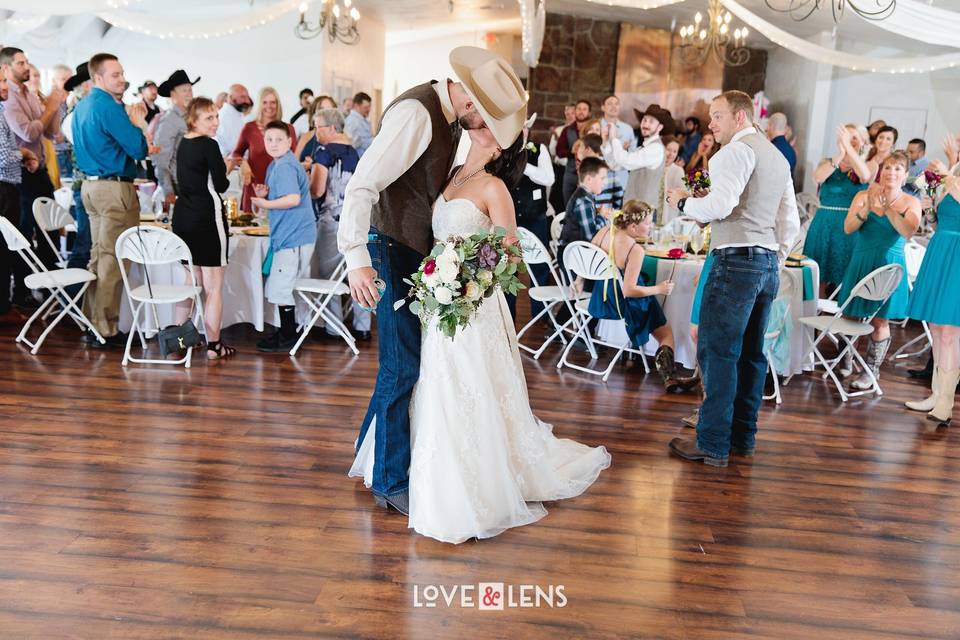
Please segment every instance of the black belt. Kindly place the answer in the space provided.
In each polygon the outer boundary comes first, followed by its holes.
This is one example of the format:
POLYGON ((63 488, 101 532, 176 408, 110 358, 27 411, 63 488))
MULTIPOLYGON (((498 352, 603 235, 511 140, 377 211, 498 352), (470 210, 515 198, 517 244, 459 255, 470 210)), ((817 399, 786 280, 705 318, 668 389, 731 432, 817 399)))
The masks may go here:
POLYGON ((712 255, 717 256, 746 256, 751 257, 755 255, 775 254, 776 252, 766 248, 757 246, 752 246, 750 247, 730 247, 720 248, 712 250, 712 255))
POLYGON ((84 179, 92 181, 110 181, 128 183, 133 183, 135 178, 123 176, 88 176, 84 179))

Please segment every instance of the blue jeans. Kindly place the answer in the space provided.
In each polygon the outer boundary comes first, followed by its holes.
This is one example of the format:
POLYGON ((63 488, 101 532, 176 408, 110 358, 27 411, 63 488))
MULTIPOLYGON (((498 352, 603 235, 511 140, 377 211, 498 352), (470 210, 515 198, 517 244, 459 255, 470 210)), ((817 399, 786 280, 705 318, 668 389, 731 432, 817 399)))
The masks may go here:
POLYGON ((419 376, 421 339, 421 328, 419 318, 409 311, 409 305, 394 311, 394 303, 406 296, 410 287, 402 281, 417 271, 424 256, 371 228, 368 245, 373 267, 386 286, 377 307, 377 324, 379 359, 379 369, 374 393, 360 431, 358 445, 362 442, 373 419, 376 418, 375 437, 375 455, 372 492, 377 495, 388 496, 406 491, 408 487, 408 472, 411 454, 410 439, 409 406, 413 390, 419 376))
POLYGON ((779 288, 778 261, 776 253, 752 247, 749 255, 715 253, 711 270, 704 289, 701 311, 697 354, 702 373, 705 395, 697 428, 697 447, 715 457, 728 457, 731 445, 750 449, 755 446, 758 412, 761 404, 767 364, 763 351, 764 337, 772 304, 779 288))

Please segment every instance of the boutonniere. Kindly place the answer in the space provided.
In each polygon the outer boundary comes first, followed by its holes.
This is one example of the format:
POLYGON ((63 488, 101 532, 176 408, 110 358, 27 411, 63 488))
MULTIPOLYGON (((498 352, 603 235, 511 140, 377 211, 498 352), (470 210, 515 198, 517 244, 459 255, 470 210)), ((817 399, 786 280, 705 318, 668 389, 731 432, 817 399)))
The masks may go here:
POLYGON ((538 147, 533 141, 529 142, 525 145, 525 149, 531 152, 536 152, 538 151, 538 147))

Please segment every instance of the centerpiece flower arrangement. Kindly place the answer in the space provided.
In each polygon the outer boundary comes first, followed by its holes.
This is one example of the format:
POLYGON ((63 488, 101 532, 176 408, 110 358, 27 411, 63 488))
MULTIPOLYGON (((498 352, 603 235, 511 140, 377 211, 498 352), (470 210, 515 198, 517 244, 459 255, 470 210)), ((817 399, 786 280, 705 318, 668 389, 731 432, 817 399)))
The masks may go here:
POLYGON ((410 311, 418 316, 425 328, 436 316, 439 330, 452 339, 459 327, 466 327, 484 300, 492 296, 498 286, 503 292, 515 295, 525 287, 518 276, 526 271, 525 263, 517 259, 523 255, 520 247, 514 244, 505 244, 506 230, 499 226, 490 233, 480 233, 465 237, 452 236, 447 240, 436 244, 430 254, 424 259, 416 273, 404 281, 412 287, 406 299, 398 300, 394 309, 400 309, 411 299, 410 311))

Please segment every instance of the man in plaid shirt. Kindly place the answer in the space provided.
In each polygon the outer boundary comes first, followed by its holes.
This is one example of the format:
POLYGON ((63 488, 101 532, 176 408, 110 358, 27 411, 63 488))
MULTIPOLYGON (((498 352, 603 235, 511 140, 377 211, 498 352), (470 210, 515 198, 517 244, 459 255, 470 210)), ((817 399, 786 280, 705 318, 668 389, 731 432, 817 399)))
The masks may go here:
MULTIPOLYGON (((20 223, 20 186, 22 179, 22 169, 25 165, 28 171, 35 172, 39 166, 38 158, 28 150, 21 150, 15 135, 3 114, 4 103, 0 102, 0 214, 16 226, 20 223)), ((11 296, 10 285, 11 271, 15 271, 15 290, 17 299, 26 298, 26 290, 23 284, 23 279, 26 274, 26 265, 12 252, 8 250, 5 240, 0 235, 0 313, 0 317, 11 311, 11 296)), ((7 101, 8 96, 7 80, 0 75, 0 101, 7 101)))

